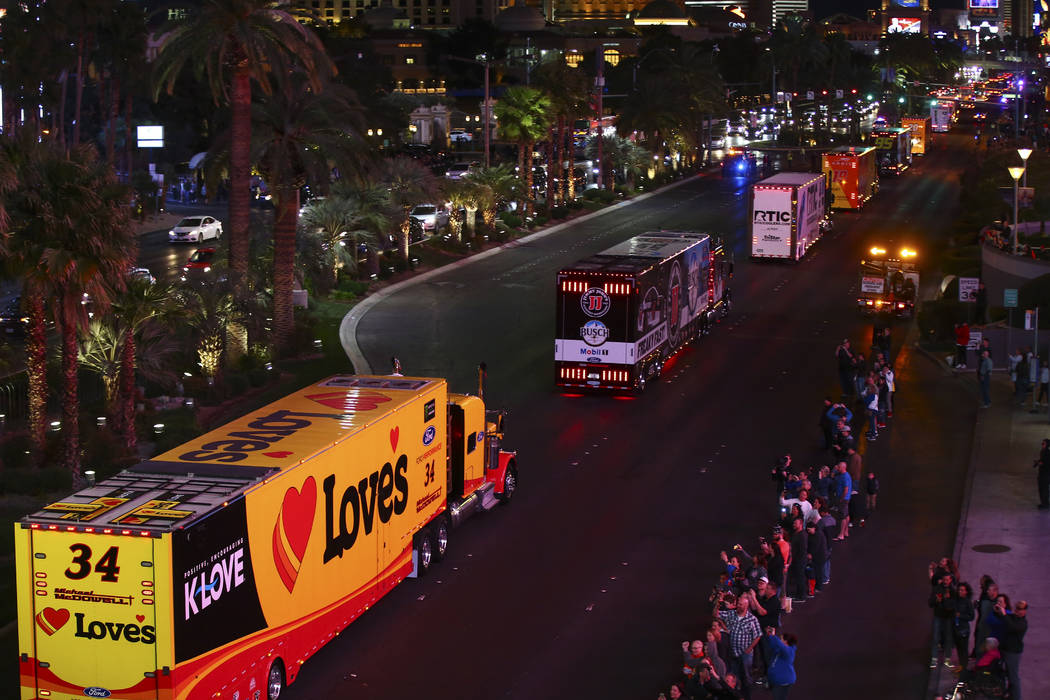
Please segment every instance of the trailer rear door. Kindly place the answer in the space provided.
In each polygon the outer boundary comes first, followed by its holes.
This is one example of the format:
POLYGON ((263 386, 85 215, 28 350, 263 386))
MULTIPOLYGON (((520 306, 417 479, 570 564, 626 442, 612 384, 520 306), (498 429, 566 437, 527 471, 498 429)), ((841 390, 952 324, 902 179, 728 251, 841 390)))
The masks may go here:
POLYGON ((100 534, 31 528, 28 532, 29 577, 19 576, 21 585, 32 589, 20 591, 20 610, 32 624, 30 640, 21 640, 20 652, 36 658, 35 679, 22 678, 23 688, 33 682, 38 695, 50 690, 50 698, 85 697, 133 698, 139 700, 158 697, 158 641, 155 598, 155 548, 162 547, 162 540, 147 536, 100 534))

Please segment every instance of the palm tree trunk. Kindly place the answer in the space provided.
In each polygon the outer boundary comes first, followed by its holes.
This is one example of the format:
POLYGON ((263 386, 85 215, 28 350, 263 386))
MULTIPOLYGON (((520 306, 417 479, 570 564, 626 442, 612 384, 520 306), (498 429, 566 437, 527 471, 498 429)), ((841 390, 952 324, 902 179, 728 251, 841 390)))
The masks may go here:
POLYGON ((26 310, 29 321, 25 343, 26 362, 28 383, 28 418, 30 438, 34 455, 34 462, 38 467, 45 450, 47 424, 46 407, 48 391, 46 359, 47 347, 45 314, 43 297, 39 294, 31 291, 27 284, 26 295, 26 310))
POLYGON ((83 77, 84 51, 84 44, 85 38, 82 32, 79 36, 77 47, 77 70, 73 128, 72 145, 75 146, 80 144, 80 134, 82 103, 84 83, 83 77))
POLYGON ((64 148, 67 140, 66 135, 66 122, 65 118, 66 112, 66 104, 68 89, 68 71, 63 71, 60 78, 61 83, 59 109, 59 115, 58 119, 59 123, 58 136, 60 145, 64 148))
POLYGON ((521 195, 520 205, 517 212, 524 218, 526 214, 526 201, 531 195, 526 177, 525 164, 525 155, 526 143, 520 141, 518 153, 518 173, 519 181, 523 185, 522 189, 525 190, 521 195))
MULTIPOLYGON (((250 233, 250 202, 249 198, 251 127, 251 86, 249 74, 244 70, 236 70, 232 80, 231 114, 230 185, 228 213, 230 232, 228 260, 234 289, 234 299, 242 304, 247 298, 247 286, 250 233)), ((293 228, 293 249, 294 253, 294 232, 293 228)), ((268 183, 272 188, 274 183, 268 183)))
POLYGON ((556 152, 557 163, 556 163, 558 182, 558 204, 565 204, 566 182, 565 154, 566 116, 563 114, 558 116, 556 152))
POLYGON ((109 114, 106 127, 106 161, 112 167, 114 167, 115 159, 115 136, 116 124, 119 111, 120 94, 119 89, 119 79, 113 77, 110 81, 109 106, 108 110, 109 114))
POLYGON ((136 393, 135 370, 135 358, 136 350, 134 332, 127 330, 121 352, 121 364, 120 369, 117 408, 113 416, 117 425, 115 429, 131 455, 137 451, 137 438, 135 420, 135 405, 136 393))
POLYGON ((399 243, 400 253, 403 259, 407 261, 409 258, 410 233, 411 227, 410 218, 406 215, 400 225, 399 232, 399 243))
POLYGON ((294 318, 292 302, 298 201, 296 188, 284 187, 274 192, 277 197, 274 227, 274 299, 273 303, 274 325, 274 348, 278 355, 284 354, 294 329, 294 318))
POLYGON ((62 351, 61 361, 63 378, 62 397, 62 422, 63 452, 62 465, 72 473, 74 486, 79 485, 80 471, 79 418, 78 383, 78 347, 76 326, 64 318, 61 323, 62 351))
POLYGON ((126 182, 130 182, 131 174, 133 170, 133 159, 132 134, 131 129, 133 101, 130 91, 125 98, 125 154, 126 182))
POLYGON ((534 212, 533 206, 534 202, 533 185, 534 185, 533 172, 533 155, 534 143, 530 140, 527 145, 526 160, 525 166, 526 170, 526 216, 531 217, 534 212))
POLYGON ((551 208, 556 204, 555 183, 555 178, 556 170, 554 160, 554 152, 555 130, 553 124, 548 130, 548 137, 545 150, 547 163, 546 178, 546 188, 545 207, 549 217, 551 208))

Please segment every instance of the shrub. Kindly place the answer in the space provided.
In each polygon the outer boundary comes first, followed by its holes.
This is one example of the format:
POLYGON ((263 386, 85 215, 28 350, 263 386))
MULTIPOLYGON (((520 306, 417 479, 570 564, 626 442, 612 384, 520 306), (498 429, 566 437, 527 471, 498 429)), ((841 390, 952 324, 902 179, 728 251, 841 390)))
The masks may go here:
POLYGON ((581 199, 577 198, 578 199, 571 200, 567 205, 570 210, 578 210, 582 208, 584 203, 581 199))
POLYGON ((250 387, 250 382, 246 374, 238 372, 230 372, 223 379, 226 391, 229 396, 239 396, 247 392, 250 387))
POLYGON ((549 220, 547 216, 541 215, 537 215, 532 222, 532 227, 537 227, 545 225, 549 220))
POLYGON ((583 197, 584 200, 592 201, 596 200, 601 196, 602 190, 596 188, 592 189, 584 190, 583 197))
POLYGON ((522 224, 522 218, 512 212, 502 212, 499 216, 500 219, 508 228, 513 229, 519 228, 522 224))
POLYGON ((583 208, 589 211, 595 211, 603 208, 605 205, 600 202, 594 201, 587 201, 583 203, 583 208))
POLYGON ((253 388, 261 387, 268 383, 270 379, 270 372, 264 368, 256 368, 249 371, 247 375, 250 383, 253 388))
POLYGON ((616 192, 608 190, 599 190, 598 200, 605 204, 609 204, 616 200, 618 196, 616 192))
POLYGON ((561 206, 556 206, 551 208, 550 213, 550 218, 555 220, 562 219, 566 218, 569 213, 569 208, 563 205, 561 206))

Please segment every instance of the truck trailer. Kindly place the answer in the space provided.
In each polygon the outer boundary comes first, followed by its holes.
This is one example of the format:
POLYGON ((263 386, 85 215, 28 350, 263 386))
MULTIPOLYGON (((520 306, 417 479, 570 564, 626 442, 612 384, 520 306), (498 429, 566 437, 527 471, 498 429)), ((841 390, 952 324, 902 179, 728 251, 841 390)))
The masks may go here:
POLYGON ((704 233, 662 231, 643 234, 563 268, 557 275, 557 299, 555 341, 555 379, 557 386, 581 390, 643 391, 650 381, 659 377, 665 362, 685 345, 707 333, 718 319, 728 314, 731 298, 729 283, 733 267, 723 245, 704 233))
POLYGON ((909 129, 901 127, 883 127, 873 130, 872 135, 877 154, 879 174, 900 174, 912 164, 911 133, 909 129))
POLYGON ((929 146, 929 142, 932 133, 930 116, 916 116, 914 117, 901 117, 901 127, 911 130, 911 151, 913 156, 921 156, 925 154, 929 146))
POLYGON ((821 235, 826 214, 826 181, 824 173, 781 173, 752 184, 751 191, 750 224, 751 234, 751 257, 799 261, 821 235))
POLYGON ((486 410, 481 396, 449 393, 444 379, 346 375, 327 378, 176 448, 76 492, 14 523, 21 699, 91 697, 130 700, 230 699, 273 700, 298 676, 306 660, 407 577, 423 574, 446 554, 450 530, 470 514, 511 498, 518 482, 515 454, 501 450, 502 414, 486 410))
POLYGON ((862 147, 842 146, 824 154, 823 159, 823 171, 830 184, 832 196, 831 207, 841 209, 860 209, 874 196, 878 189, 878 178, 876 162, 876 149, 872 147, 862 147))
POLYGON ((930 118, 931 128, 933 132, 944 133, 948 132, 956 120, 956 108, 954 100, 942 100, 931 105, 930 112, 930 118))

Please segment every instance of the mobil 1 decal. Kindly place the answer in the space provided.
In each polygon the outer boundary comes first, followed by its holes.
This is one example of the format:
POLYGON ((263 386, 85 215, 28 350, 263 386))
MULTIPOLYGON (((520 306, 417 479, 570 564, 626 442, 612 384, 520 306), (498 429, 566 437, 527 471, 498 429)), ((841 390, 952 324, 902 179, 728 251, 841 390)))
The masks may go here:
POLYGON ((254 575, 246 521, 245 500, 241 498, 196 524, 177 533, 173 541, 175 655, 177 664, 265 627, 265 621, 260 604, 254 575))

